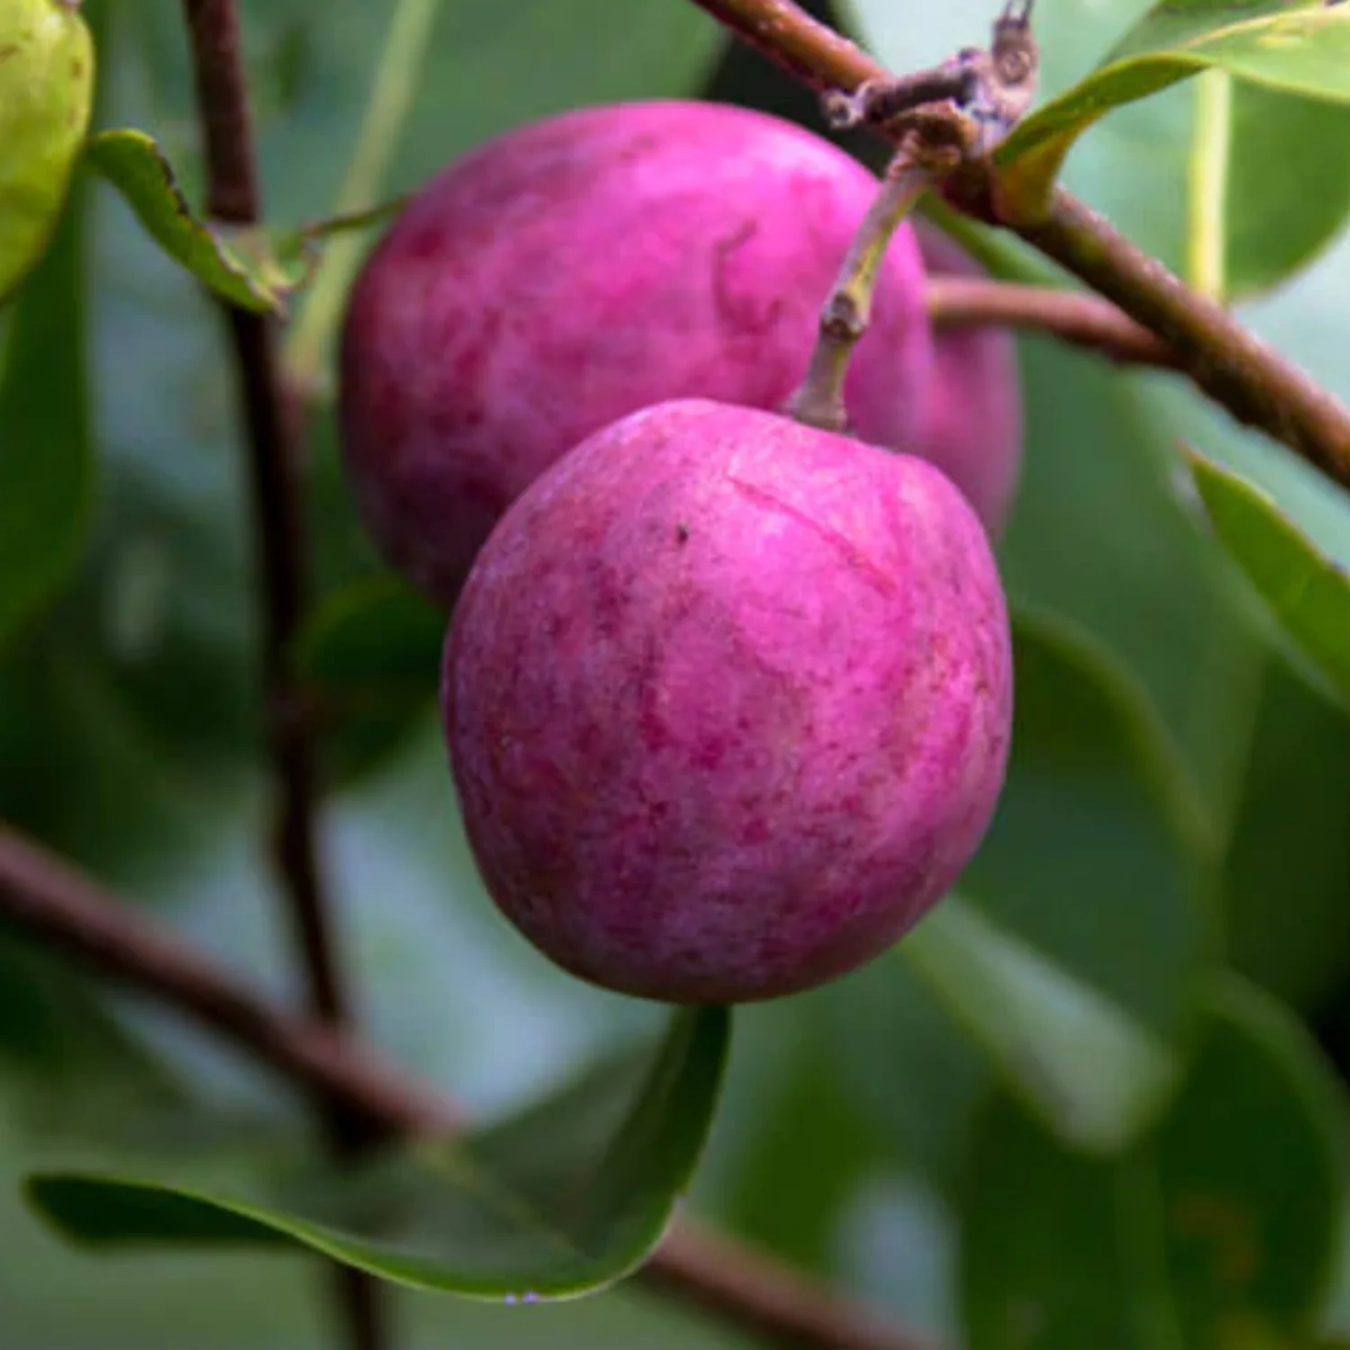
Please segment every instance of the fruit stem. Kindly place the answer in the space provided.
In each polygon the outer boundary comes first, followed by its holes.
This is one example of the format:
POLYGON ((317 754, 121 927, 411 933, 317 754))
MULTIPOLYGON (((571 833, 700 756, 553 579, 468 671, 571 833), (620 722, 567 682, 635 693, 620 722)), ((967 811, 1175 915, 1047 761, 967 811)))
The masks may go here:
POLYGON ((868 329, 877 281, 891 238, 929 184, 928 174, 914 165, 903 149, 890 163, 880 189, 854 237, 820 316, 818 337, 803 382, 784 404, 784 411, 800 423, 841 433, 850 427, 843 389, 852 353, 868 329))

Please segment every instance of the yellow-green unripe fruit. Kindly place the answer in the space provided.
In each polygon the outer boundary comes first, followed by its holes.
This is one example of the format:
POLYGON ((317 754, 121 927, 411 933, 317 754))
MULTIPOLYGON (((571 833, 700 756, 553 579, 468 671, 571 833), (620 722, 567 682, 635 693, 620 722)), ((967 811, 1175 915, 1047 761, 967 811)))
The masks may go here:
POLYGON ((94 53, 90 34, 78 11, 80 0, 0 0, 0 301, 4 301, 41 256, 60 215, 73 165, 89 125, 94 85, 94 53))

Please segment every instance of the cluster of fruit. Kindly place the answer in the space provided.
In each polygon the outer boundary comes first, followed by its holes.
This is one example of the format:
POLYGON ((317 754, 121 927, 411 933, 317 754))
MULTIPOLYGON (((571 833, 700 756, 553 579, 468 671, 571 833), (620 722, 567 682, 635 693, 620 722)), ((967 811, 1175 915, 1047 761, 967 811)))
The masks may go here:
POLYGON ((341 352, 341 421, 346 469, 365 522, 390 563, 453 613, 442 665, 442 716, 468 837, 487 888, 505 915, 542 951, 572 973, 613 990, 680 1003, 730 1003, 790 994, 843 974, 894 942, 952 885, 985 834, 1002 786, 1010 732, 1012 670, 1007 610, 990 542, 1001 527, 1020 465, 1021 413, 1012 340, 996 329, 934 335, 924 311, 924 272, 975 270, 946 237, 905 223, 889 246, 867 332, 846 376, 849 435, 804 426, 782 410, 808 365, 823 300, 879 185, 871 174, 821 137, 761 113, 704 103, 655 101, 576 111, 512 131, 451 166, 413 199, 367 261, 350 297, 341 352))

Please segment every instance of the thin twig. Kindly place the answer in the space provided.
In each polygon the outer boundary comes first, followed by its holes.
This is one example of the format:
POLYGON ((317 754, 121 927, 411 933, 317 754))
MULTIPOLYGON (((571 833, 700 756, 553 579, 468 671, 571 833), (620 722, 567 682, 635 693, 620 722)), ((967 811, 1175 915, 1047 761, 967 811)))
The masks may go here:
MULTIPOLYGON (((1011 226, 1023 238, 1115 304, 1172 348, 1178 367, 1237 420, 1266 432, 1315 464, 1337 482, 1350 489, 1350 410, 1245 328, 1226 310, 1192 291, 1162 265, 1126 241, 1108 223, 1062 189, 1055 191, 1047 220, 1011 226)), ((866 82, 887 80, 887 71, 872 58, 787 0, 692 0, 756 48, 818 91, 854 93, 866 82)), ((947 182, 947 199, 975 217, 988 221, 994 196, 988 163, 968 163, 947 182)), ((960 116, 950 108, 934 115, 935 122, 960 116)), ((887 127, 876 130, 895 137, 887 127)))
MULTIPOLYGON (((290 653, 306 604, 305 550, 294 424, 281 381, 275 321, 228 306, 226 312, 242 394, 257 563, 264 616, 262 674, 270 751, 278 799, 276 861, 307 981, 309 1007, 320 1021, 340 1026, 346 1015, 345 998, 319 872, 316 837, 316 770, 307 727, 297 713, 302 701, 290 674, 290 653)), ((262 215, 235 0, 184 0, 207 163, 207 214, 224 223, 247 225, 258 223, 262 215)), ((379 1350, 386 1344, 377 1284, 358 1273, 335 1266, 349 1340, 355 1350, 379 1350)), ((370 1137, 360 1121, 339 1108, 324 1115, 335 1148, 348 1153, 370 1137)))
POLYGON ((692 0, 723 25, 803 82, 822 92, 855 93, 866 81, 888 79, 888 72, 859 47, 788 0, 692 0))
MULTIPOLYGON (((349 1114, 387 1132, 409 1135, 443 1135, 463 1127, 455 1109, 405 1078, 344 1031, 279 1012, 193 948, 40 847, 0 825, 0 922, 77 960, 124 987, 164 1003, 268 1064, 324 1101, 340 1103, 349 1114)), ((676 1220, 661 1246, 636 1278, 653 1291, 710 1310, 732 1325, 802 1350, 936 1350, 927 1337, 905 1329, 764 1254, 686 1220, 676 1220)))
POLYGON ((339 1106, 381 1131, 456 1127, 460 1119, 445 1103, 409 1087, 392 1070, 343 1033, 320 1022, 290 1017, 254 995, 248 988, 173 933, 146 920, 138 909, 122 902, 55 855, 0 824, 0 919, 23 933, 68 954, 128 988, 166 1003, 279 1072, 325 1107, 339 1106))
POLYGON ((1156 336, 1131 319, 1112 303, 1090 293, 1002 282, 989 279, 932 275, 925 284, 925 301, 929 318, 936 328, 961 328, 989 325, 1046 332, 1073 344, 1092 348, 1119 362, 1175 369, 1178 364, 1175 354, 1156 336))

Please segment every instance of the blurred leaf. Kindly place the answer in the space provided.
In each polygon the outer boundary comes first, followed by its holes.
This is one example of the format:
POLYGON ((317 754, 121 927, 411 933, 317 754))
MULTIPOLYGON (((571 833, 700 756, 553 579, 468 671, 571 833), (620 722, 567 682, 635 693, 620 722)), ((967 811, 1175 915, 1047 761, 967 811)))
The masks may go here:
POLYGON ((860 1183, 879 1166, 882 1141, 869 1120, 856 1110, 833 1065, 834 1048, 821 990, 798 997, 745 1005, 736 1010, 736 1034, 718 1112, 717 1127, 690 1198, 696 1208, 730 1230, 802 1268, 830 1277, 836 1225, 860 1183))
POLYGON ((1236 474, 1200 456, 1188 457, 1192 474, 1218 537, 1297 643, 1340 693, 1350 699, 1350 573, 1317 551, 1309 539, 1281 514, 1272 497, 1236 474))
POLYGON ((899 1159, 949 1195, 958 1180, 973 1114, 997 1076, 1071 1146, 1098 1151, 1120 1149, 1164 1105, 1179 1040, 1189 1033, 1197 984, 1213 954, 1212 918, 1202 899, 1202 827, 1175 753, 1142 691, 1099 647, 1061 621, 1023 610, 1014 619, 1015 690, 1012 753, 1005 790, 989 834, 959 883, 962 899, 946 897, 896 946, 899 962, 876 962, 821 994, 841 1072, 857 1102, 891 1143, 899 1159))
POLYGON ((1300 1009, 1312 1009, 1334 992, 1350 961, 1350 802, 1350 719, 1343 705, 1304 678, 1285 658, 1272 658, 1259 687, 1258 708, 1246 770, 1221 871, 1227 957, 1237 969, 1300 1009))
POLYGON ((346 587, 327 597, 302 631, 298 653, 299 669, 318 686, 334 692, 344 691, 356 697, 366 696, 423 702, 435 697, 443 642, 448 621, 444 612, 399 579, 387 573, 346 587))
POLYGON ((1054 965, 1026 943, 1003 932, 958 896, 947 896, 896 949, 939 1000, 992 1057, 1010 1088, 1047 1117, 1059 1137, 1085 1148, 1108 1151, 1120 1147, 1172 1086, 1177 1068, 1166 1048, 1105 998, 1054 965))
POLYGON ((69 577, 84 546, 93 473, 87 391, 83 193, 74 185, 52 244, 15 299, 0 375, 0 647, 15 627, 47 602, 69 577))
POLYGON ((1350 13, 1317 0, 1166 0, 1143 17, 1113 49, 1092 75, 1025 118, 995 155, 1011 195, 1028 205, 1042 201, 1076 139, 1094 123, 1120 105, 1145 98, 1209 67, 1307 96, 1350 102, 1350 13))
POLYGON ((38 1172, 27 1183, 34 1202, 67 1233, 89 1243, 176 1242, 299 1244, 398 1283, 478 1297, 528 1301, 572 1296, 604 1287, 634 1269, 662 1237, 676 1201, 693 1175, 711 1122, 728 1045, 731 1018, 725 1009, 678 1011, 658 1055, 598 1073, 517 1118, 460 1142, 425 1142, 348 1171, 330 1166, 223 1194, 201 1186, 169 1167, 128 1174, 67 1170, 38 1172))
POLYGON ((1014 624, 1015 692, 1013 747, 1005 789, 989 833, 959 884, 964 894, 979 900, 979 909, 938 907, 924 922, 937 930, 922 937, 923 925, 898 946, 992 1055, 999 1070, 1067 1141, 1090 1149, 1118 1149, 1144 1122, 1170 1084, 1170 1053, 1189 1022, 1196 982, 1211 952, 1210 918, 1200 900, 1206 829, 1173 748, 1141 690, 1098 646, 1062 622, 1022 611, 1014 624))
POLYGON ((1150 1135, 1116 1161, 1092 1160, 1066 1152, 1005 1096, 989 1112, 977 1141, 969 1177, 961 1260, 963 1319, 970 1350, 1074 1350, 1086 1344, 1106 1350, 1150 1350, 1161 1343, 1233 1350, 1301 1342, 1321 1312, 1340 1232, 1346 1111, 1339 1084, 1297 1022, 1264 996, 1232 979, 1215 988, 1197 1055, 1182 1092, 1150 1135))
POLYGON ((812 995, 827 1029, 835 1072, 859 1112, 885 1147, 887 1160, 916 1174, 950 1200, 958 1193, 972 1128, 995 1080, 992 1060, 923 985, 906 962, 877 960, 812 995))
POLYGON ((180 1107, 186 1100, 176 1077, 110 1015, 85 985, 50 957, 0 934, 0 1078, 13 1125, 47 1140, 81 1138, 103 1142, 120 1120, 143 1111, 150 1102, 160 1107, 180 1107))
MULTIPOLYGON (((508 8, 489 0, 460 0, 441 4, 423 57, 424 69, 386 180, 391 194, 412 188, 459 154, 508 127, 583 104, 693 94, 725 32, 693 7, 663 0, 628 0, 620 8, 605 0, 573 0, 564 8, 548 0, 519 0, 508 8)), ((259 92, 258 140, 269 219, 289 228, 326 214, 339 197, 391 25, 393 6, 334 0, 317 12, 310 0, 248 0, 243 6, 250 86, 259 92)), ((192 137, 183 133, 193 115, 191 78, 177 26, 139 14, 127 30, 140 80, 141 108, 121 120, 150 126, 186 177, 197 155, 192 137)))
POLYGON ((1231 83, 1231 123, 1227 138, 1227 165, 1224 174, 1225 269, 1228 296, 1238 298, 1274 287, 1323 251, 1350 216, 1350 107, 1317 101, 1245 81, 1231 83))
POLYGON ((436 701, 442 648, 448 621, 446 614, 396 577, 383 573, 332 592, 318 608, 302 632, 297 655, 298 665, 322 714, 341 778, 370 767, 383 753, 403 740, 436 701))

